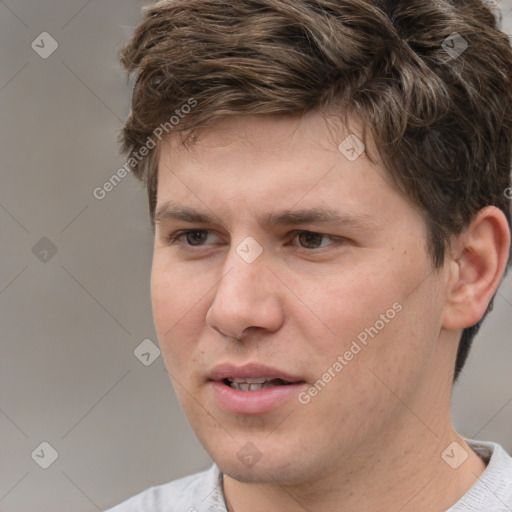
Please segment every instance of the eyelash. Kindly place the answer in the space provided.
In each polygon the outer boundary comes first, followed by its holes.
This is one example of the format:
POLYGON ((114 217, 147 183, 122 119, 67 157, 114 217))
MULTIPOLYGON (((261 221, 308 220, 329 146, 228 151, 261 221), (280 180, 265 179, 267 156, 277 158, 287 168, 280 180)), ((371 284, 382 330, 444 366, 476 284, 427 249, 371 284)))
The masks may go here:
MULTIPOLYGON (((310 249, 305 247, 297 246, 298 249, 302 249, 310 252, 315 251, 319 251, 333 245, 338 245, 344 239, 341 237, 336 237, 322 233, 312 231, 304 230, 297 230, 292 232, 293 234, 293 239, 302 234, 319 235, 325 238, 330 238, 334 243, 316 248, 310 249)), ((170 246, 178 242, 181 243, 187 247, 203 247, 209 244, 197 245, 193 245, 186 243, 181 242, 179 239, 188 234, 193 233, 211 233, 211 230, 197 229, 193 229, 189 230, 185 230, 177 232, 167 237, 167 242, 170 246)))

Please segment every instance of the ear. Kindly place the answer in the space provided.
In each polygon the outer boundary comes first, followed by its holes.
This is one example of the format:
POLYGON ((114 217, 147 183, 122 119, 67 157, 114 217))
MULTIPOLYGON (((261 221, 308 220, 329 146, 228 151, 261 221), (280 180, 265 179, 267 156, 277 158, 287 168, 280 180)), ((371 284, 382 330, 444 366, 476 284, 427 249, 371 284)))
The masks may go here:
POLYGON ((500 283, 508 261, 511 236, 507 220, 503 212, 494 206, 489 206, 479 211, 467 230, 458 237, 452 245, 452 253, 449 259, 450 273, 447 290, 447 296, 443 321, 443 327, 449 330, 462 329, 476 324, 484 315, 500 283))

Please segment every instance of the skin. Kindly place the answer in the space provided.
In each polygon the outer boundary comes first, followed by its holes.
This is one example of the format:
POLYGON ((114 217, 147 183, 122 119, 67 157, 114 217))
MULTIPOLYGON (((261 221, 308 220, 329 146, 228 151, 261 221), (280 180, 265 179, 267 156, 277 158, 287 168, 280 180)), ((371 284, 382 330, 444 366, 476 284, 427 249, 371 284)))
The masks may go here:
POLYGON ((156 225, 152 279, 153 314, 163 356, 181 405, 198 438, 224 474, 223 486, 229 510, 238 512, 275 511, 385 511, 443 512, 460 498, 484 471, 486 465, 454 430, 449 410, 457 345, 463 328, 479 321, 498 286, 506 263, 510 235, 504 214, 492 206, 481 211, 467 231, 454 239, 441 270, 434 270, 426 245, 426 231, 421 214, 393 188, 381 163, 372 164, 365 154, 350 162, 336 147, 350 132, 341 128, 333 133, 320 114, 312 111, 301 119, 291 116, 238 117, 223 121, 204 131, 193 147, 184 148, 174 134, 160 148, 157 212, 170 202, 212 215, 212 222, 201 224, 161 216, 156 225), (263 415, 238 415, 225 412, 215 400, 207 377, 215 364, 261 362, 301 377, 312 386, 365 329, 372 326, 396 302, 403 308, 307 405, 294 399, 263 415), (368 216, 366 224, 299 224, 269 227, 258 220, 268 212, 314 208, 327 207, 347 214, 368 216), (253 237, 264 250, 250 265, 235 250, 247 236, 253 237), (470 456, 454 470, 440 456, 454 440, 470 456), (262 456, 251 468, 236 454, 250 441, 262 456), (184 235, 171 244, 168 237, 184 230, 208 230, 191 238, 184 235), (326 235, 311 238, 297 234, 298 229, 326 235))

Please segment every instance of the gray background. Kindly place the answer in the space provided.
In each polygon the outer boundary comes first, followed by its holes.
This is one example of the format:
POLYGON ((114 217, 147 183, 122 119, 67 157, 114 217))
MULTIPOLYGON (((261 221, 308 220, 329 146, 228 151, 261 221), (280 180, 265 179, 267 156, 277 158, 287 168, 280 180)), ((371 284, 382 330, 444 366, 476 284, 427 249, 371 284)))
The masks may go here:
MULTIPOLYGON (((94 199, 93 190, 103 184, 124 162, 117 152, 116 137, 129 111, 129 84, 116 61, 116 54, 139 20, 142 0, 12 0, 0 2, 0 146, 2 178, 0 192, 0 321, 2 356, 0 360, 0 512, 92 512, 105 509, 146 488, 207 467, 212 463, 200 446, 179 409, 161 356, 145 367, 133 352, 144 339, 156 340, 151 316, 149 282, 152 245, 145 193, 130 175, 102 200, 94 199), (51 48, 51 41, 40 34, 47 31, 58 43, 57 51, 44 59, 30 46, 33 40, 42 54, 51 48), (48 442, 59 454, 48 470, 39 467, 52 453, 40 443, 48 442)), ((501 286, 494 310, 474 347, 465 375, 455 389, 453 409, 456 426, 463 435, 498 441, 511 451, 512 399, 510 321, 512 310, 512 275, 501 286)), ((504 31, 512 35, 512 0, 502 1, 504 31)))

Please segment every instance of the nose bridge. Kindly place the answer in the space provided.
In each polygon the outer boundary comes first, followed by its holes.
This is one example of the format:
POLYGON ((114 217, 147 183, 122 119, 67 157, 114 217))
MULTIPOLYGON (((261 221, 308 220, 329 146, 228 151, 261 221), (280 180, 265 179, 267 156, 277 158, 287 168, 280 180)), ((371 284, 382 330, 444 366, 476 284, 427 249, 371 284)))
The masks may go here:
POLYGON ((213 301, 210 306, 206 320, 208 324, 224 334, 231 337, 239 338, 247 327, 259 327, 272 330, 277 328, 282 320, 278 298, 274 294, 269 286, 268 280, 272 277, 266 266, 267 262, 263 255, 263 249, 255 240, 248 237, 238 244, 231 247, 223 268, 223 275, 217 287, 213 301))
POLYGON ((255 258, 253 252, 251 255, 251 248, 246 246, 245 241, 236 246, 231 248, 225 262, 223 276, 216 291, 214 302, 219 302, 224 306, 229 306, 232 310, 245 308, 250 303, 263 299, 263 281, 264 263, 261 256, 255 258))
MULTIPOLYGON (((224 272, 225 277, 221 280, 217 294, 220 290, 220 287, 231 288, 238 293, 243 292, 245 288, 254 295, 252 288, 256 283, 255 282, 262 279, 262 275, 265 270, 266 259, 263 255, 263 246, 251 236, 247 236, 233 245, 230 249, 225 261, 224 272)), ((249 295, 241 293, 242 296, 249 295)))

